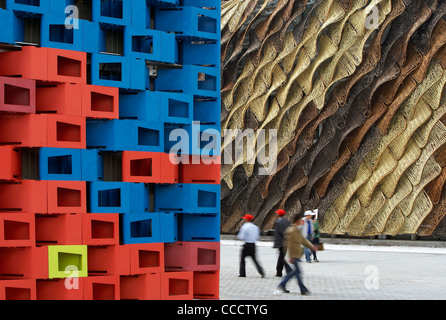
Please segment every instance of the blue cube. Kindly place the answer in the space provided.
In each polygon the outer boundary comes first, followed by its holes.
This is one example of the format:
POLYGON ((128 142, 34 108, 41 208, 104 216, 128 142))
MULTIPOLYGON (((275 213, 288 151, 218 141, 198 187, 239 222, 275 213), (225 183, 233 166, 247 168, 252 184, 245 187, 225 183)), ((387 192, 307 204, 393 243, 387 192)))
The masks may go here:
POLYGON ((41 31, 41 46, 44 47, 68 50, 81 51, 83 50, 83 21, 79 21, 79 28, 72 26, 67 28, 66 24, 66 18, 62 16, 57 16, 46 15, 42 16, 41 31))
POLYGON ((49 0, 6 0, 6 6, 9 10, 20 11, 35 14, 44 15, 48 15, 50 11, 49 6, 49 0))
POLYGON ((121 213, 144 212, 149 210, 150 202, 149 191, 146 185, 139 183, 117 182, 89 182, 90 190, 90 213, 121 213))
POLYGON ((125 29, 125 52, 135 58, 150 61, 174 64, 178 63, 178 45, 174 34, 140 27, 129 27, 125 29))
POLYGON ((179 50, 181 53, 179 59, 181 65, 213 66, 219 68, 220 68, 220 60, 215 58, 220 56, 220 45, 219 41, 215 40, 201 41, 193 41, 189 39, 183 39, 179 45, 179 50))
POLYGON ((210 8, 215 8, 214 10, 220 11, 221 5, 221 1, 219 0, 182 0, 182 5, 185 6, 203 7, 210 8))
POLYGON ((110 151, 136 151, 159 152, 163 152, 164 148, 164 130, 163 123, 155 122, 132 120, 87 120, 87 147, 92 148, 101 148, 110 151))
POLYGON ((193 107, 193 121, 197 121, 204 125, 221 125, 221 98, 204 98, 202 99, 195 99, 193 107))
POLYGON ((81 154, 82 156, 82 181, 103 181, 104 177, 104 164, 103 157, 100 150, 94 149, 84 149, 81 154))
POLYGON ((132 21, 132 9, 131 5, 132 1, 120 0, 93 0, 93 21, 99 23, 104 23, 120 25, 130 26, 132 21))
POLYGON ((0 28, 2 31, 0 34, 0 42, 3 43, 11 44, 15 44, 16 38, 16 31, 18 27, 15 20, 17 19, 12 10, 8 10, 0 9, 0 28))
POLYGON ((220 16, 221 14, 219 10, 210 10, 197 7, 186 6, 182 7, 178 7, 176 10, 168 9, 157 9, 156 14, 155 29, 170 32, 176 33, 177 38, 184 39, 182 38, 198 40, 213 40, 217 41, 221 38, 220 31, 220 16))
POLYGON ((189 65, 184 65, 182 69, 163 69, 158 71, 158 76, 155 82, 155 89, 162 91, 177 91, 188 94, 191 94, 198 97, 205 97, 220 98, 220 72, 219 68, 213 67, 208 67, 189 65))
POLYGON ((136 119, 146 121, 160 121, 166 123, 180 123, 187 124, 192 122, 194 100, 192 95, 169 92, 135 91, 128 91, 120 94, 120 119, 136 119))
POLYGON ((160 222, 160 227, 161 233, 160 231, 161 241, 163 243, 173 243, 177 241, 178 241, 178 214, 173 212, 159 212, 160 222))
POLYGON ((171 185, 155 185, 155 211, 162 212, 174 212, 194 214, 202 214, 207 215, 218 214, 220 211, 220 185, 192 184, 175 184, 171 185))
POLYGON ((172 243, 178 241, 178 215, 170 212, 148 212, 144 213, 131 213, 121 214, 121 231, 123 244, 150 243, 172 243))
POLYGON ((203 216, 188 214, 181 214, 179 217, 179 241, 202 242, 220 242, 220 215, 207 216, 203 216))
POLYGON ((82 181, 81 166, 81 149, 46 148, 41 148, 39 151, 39 175, 41 180, 49 180, 72 181, 82 181))
POLYGON ((151 243, 158 243, 162 242, 161 239, 160 216, 159 213, 151 213, 147 212, 145 213, 129 213, 121 214, 121 233, 123 245, 124 244, 151 243))
POLYGON ((126 89, 131 89, 131 72, 132 63, 131 59, 125 57, 119 56, 96 53, 92 53, 91 58, 91 84, 96 85, 103 86, 116 87, 126 89))

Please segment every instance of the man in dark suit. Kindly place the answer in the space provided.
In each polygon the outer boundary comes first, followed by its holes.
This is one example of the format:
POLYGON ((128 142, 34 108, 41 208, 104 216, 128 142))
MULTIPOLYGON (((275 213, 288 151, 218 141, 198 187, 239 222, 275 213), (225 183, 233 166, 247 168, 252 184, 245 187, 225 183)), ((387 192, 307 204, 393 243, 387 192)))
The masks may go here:
POLYGON ((286 229, 290 226, 290 222, 285 218, 286 212, 282 209, 278 209, 280 210, 275 211, 279 217, 274 226, 274 248, 277 248, 279 250, 279 254, 276 267, 276 277, 282 277, 282 273, 284 266, 287 274, 292 273, 292 269, 285 259, 283 244, 284 234, 286 229))

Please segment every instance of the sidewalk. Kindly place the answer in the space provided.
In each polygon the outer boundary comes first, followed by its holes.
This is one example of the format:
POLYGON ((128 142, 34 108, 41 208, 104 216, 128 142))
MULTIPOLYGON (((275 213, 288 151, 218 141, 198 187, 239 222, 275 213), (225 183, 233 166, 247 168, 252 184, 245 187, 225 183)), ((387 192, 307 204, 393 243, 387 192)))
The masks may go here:
POLYGON ((274 294, 280 279, 275 276, 275 268, 278 252, 272 246, 272 242, 266 241, 259 242, 257 248, 258 258, 266 271, 266 277, 261 279, 249 257, 246 262, 247 270, 247 278, 239 278, 238 273, 241 245, 239 241, 221 239, 221 266, 220 299, 225 300, 364 300, 369 299, 396 300, 400 299, 409 300, 414 299, 419 300, 434 299, 446 300, 446 248, 434 248, 414 246, 380 246, 325 244, 326 250, 318 253, 319 263, 301 263, 304 282, 313 295, 301 296, 295 279, 290 280, 287 287, 292 293, 286 294, 274 294))

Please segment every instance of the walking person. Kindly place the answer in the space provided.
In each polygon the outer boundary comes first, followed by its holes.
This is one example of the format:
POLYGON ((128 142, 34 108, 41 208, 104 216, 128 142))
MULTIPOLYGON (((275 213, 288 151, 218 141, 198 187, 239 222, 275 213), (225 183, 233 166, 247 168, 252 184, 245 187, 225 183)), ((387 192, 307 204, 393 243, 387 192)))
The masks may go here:
MULTIPOLYGON (((314 235, 314 226, 312 221, 312 217, 315 213, 312 211, 306 211, 304 215, 304 220, 303 218, 304 224, 303 223, 302 233, 303 237, 311 242, 313 241, 314 235)), ((304 250, 306 262, 311 264, 311 253, 312 251, 306 248, 304 250)))
POLYGON ((279 253, 276 266, 276 277, 282 277, 282 274, 284 267, 287 274, 292 273, 292 268, 286 261, 285 257, 283 244, 284 234, 286 230, 290 225, 290 222, 284 217, 287 213, 282 209, 278 209, 280 210, 275 211, 279 217, 276 221, 274 225, 274 248, 278 249, 279 253))
POLYGON ((302 295, 308 295, 311 293, 304 284, 302 279, 302 275, 301 270, 299 265, 301 256, 303 255, 303 245, 311 251, 312 251, 313 245, 307 239, 303 237, 302 233, 299 227, 301 225, 301 221, 300 217, 296 216, 293 222, 293 224, 288 227, 285 233, 284 241, 284 245, 288 255, 290 263, 292 263, 294 267, 294 271, 283 278, 279 285, 277 289, 285 293, 289 293, 290 291, 286 289, 286 285, 290 279, 291 279, 295 276, 297 280, 300 291, 302 295))
POLYGON ((312 219, 314 232, 314 236, 312 242, 314 248, 313 255, 313 261, 315 262, 319 262, 318 258, 317 257, 318 246, 320 243, 320 234, 317 216, 317 214, 315 211, 313 216, 312 214, 312 219))
POLYGON ((245 260, 247 256, 252 258, 257 270, 263 279, 266 276, 262 267, 258 261, 256 255, 256 243, 260 236, 260 229, 255 225, 252 222, 254 219, 253 215, 247 214, 241 218, 246 221, 240 229, 237 237, 241 240, 245 242, 242 249, 241 254, 240 264, 239 271, 239 277, 246 277, 246 265, 245 260))

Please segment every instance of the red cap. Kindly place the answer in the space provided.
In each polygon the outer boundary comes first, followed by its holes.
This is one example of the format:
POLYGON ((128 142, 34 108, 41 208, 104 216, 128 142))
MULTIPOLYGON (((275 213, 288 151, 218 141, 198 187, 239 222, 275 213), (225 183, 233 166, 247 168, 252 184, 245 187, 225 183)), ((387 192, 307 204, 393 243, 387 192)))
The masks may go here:
POLYGON ((286 214, 286 212, 282 209, 278 209, 280 210, 274 211, 280 216, 282 216, 286 214))
POLYGON ((247 214, 241 218, 244 219, 248 221, 250 221, 254 220, 254 217, 250 214, 247 214))

